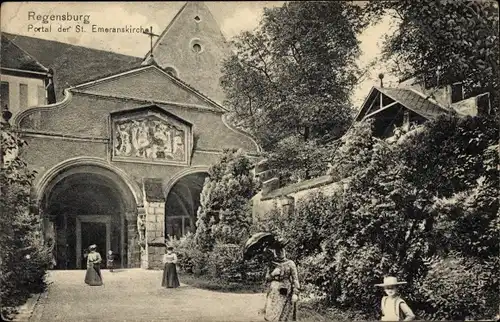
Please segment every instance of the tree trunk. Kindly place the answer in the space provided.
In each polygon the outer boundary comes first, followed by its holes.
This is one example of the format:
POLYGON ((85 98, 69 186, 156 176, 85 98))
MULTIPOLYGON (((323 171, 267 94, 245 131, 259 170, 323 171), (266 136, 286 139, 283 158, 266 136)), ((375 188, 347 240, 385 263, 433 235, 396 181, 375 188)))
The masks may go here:
MULTIPOLYGON (((309 157, 307 154, 305 161, 305 178, 303 179, 307 180, 310 179, 309 161, 309 157)), ((309 140, 310 132, 310 127, 308 126, 306 126, 304 130, 304 142, 306 142, 309 140)))

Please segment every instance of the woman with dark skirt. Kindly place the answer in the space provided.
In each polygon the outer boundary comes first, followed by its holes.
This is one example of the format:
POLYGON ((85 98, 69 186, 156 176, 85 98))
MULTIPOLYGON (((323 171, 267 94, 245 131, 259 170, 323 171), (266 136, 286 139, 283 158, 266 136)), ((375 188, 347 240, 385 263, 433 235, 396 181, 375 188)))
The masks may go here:
POLYGON ((167 253, 163 256, 164 270, 162 282, 162 287, 171 288, 176 288, 180 286, 179 280, 177 274, 176 266, 177 260, 177 255, 173 251, 173 247, 169 246, 167 249, 167 253))
POLYGON ((89 248, 89 252, 87 256, 87 270, 85 278, 85 283, 91 286, 99 286, 103 285, 101 273, 100 269, 100 265, 102 261, 101 255, 96 251, 96 245, 91 245, 89 248))

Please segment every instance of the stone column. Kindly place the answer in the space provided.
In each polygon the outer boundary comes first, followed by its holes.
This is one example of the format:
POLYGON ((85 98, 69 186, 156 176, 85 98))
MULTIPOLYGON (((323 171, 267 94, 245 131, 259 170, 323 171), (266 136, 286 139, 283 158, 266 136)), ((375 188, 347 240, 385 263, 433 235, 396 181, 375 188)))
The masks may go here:
POLYGON ((152 269, 159 269, 163 267, 161 261, 166 249, 163 244, 165 240, 165 233, 164 229, 165 225, 164 221, 165 219, 165 202, 148 202, 146 209, 146 238, 148 242, 147 245, 147 268, 152 269))
POLYGON ((144 178, 143 180, 145 217, 145 233, 146 245, 145 252, 141 258, 141 267, 149 269, 160 269, 162 266, 161 260, 165 250, 164 244, 165 242, 165 198, 163 188, 163 180, 159 178, 144 178))

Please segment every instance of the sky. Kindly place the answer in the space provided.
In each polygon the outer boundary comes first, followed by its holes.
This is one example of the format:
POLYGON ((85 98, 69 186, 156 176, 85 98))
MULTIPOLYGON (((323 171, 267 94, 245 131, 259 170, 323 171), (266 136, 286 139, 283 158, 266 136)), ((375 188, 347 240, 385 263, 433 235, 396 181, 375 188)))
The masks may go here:
MULTIPOLYGON (((153 28, 153 32, 158 34, 162 32, 185 2, 9 2, 3 2, 1 6, 1 31, 57 41, 129 55, 143 57, 149 49, 149 38, 141 33, 84 33, 75 31, 76 25, 80 24, 84 26, 95 24, 101 27, 120 27, 129 25, 133 27, 153 28), (49 25, 35 18, 39 15, 49 15, 56 14, 78 15, 83 20, 85 15, 91 23, 86 25, 80 22, 64 22, 52 21, 52 30, 48 32, 37 31, 33 29, 49 25), (72 26, 71 30, 65 32, 56 30, 60 24, 67 26, 72 26)), ((282 6, 283 1, 228 1, 224 2, 205 2, 218 22, 224 36, 229 40, 243 31, 251 30, 257 27, 265 7, 282 6)), ((391 21, 387 18, 360 35, 362 55, 359 62, 360 66, 364 66, 380 54, 380 43, 384 34, 390 32, 391 21)), ((377 75, 382 72, 383 66, 377 66, 366 80, 360 84, 353 94, 353 101, 358 107, 373 85, 378 85, 379 81, 377 75)), ((391 78, 389 74, 384 79, 384 84, 391 84, 391 78)))

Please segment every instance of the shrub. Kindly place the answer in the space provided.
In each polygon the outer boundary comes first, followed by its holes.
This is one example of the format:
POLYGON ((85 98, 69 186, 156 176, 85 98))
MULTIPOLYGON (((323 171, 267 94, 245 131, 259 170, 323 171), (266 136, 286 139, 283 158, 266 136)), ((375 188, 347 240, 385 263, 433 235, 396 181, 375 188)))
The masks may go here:
POLYGON ((236 282, 247 283, 262 282, 265 275, 265 272, 267 267, 262 258, 258 256, 251 260, 247 261, 243 260, 243 250, 240 245, 230 244, 225 244, 217 243, 212 252, 209 253, 208 258, 208 271, 210 276, 214 278, 218 278, 226 282, 236 282))
POLYGON ((418 286, 419 294, 421 298, 426 300, 428 306, 420 314, 422 318, 434 320, 447 319, 452 320, 489 319, 495 315, 498 303, 496 297, 490 298, 487 297, 492 294, 486 291, 487 285, 490 281, 490 277, 484 266, 475 261, 464 258, 460 258, 458 254, 452 254, 453 257, 441 258, 436 258, 429 264, 430 268, 428 273, 418 286))
POLYGON ((19 305, 25 302, 31 293, 41 292, 45 287, 45 274, 51 260, 50 249, 43 244, 41 233, 41 221, 39 216, 30 211, 30 190, 34 175, 19 156, 19 150, 26 143, 17 137, 7 124, 2 123, 2 161, 0 175, 0 187, 1 191, 0 206, 2 213, 2 220, 0 220, 0 276, 0 295, 2 302, 2 310, 19 305))
POLYGON ((169 245, 173 246, 178 256, 178 266, 183 272, 199 275, 205 274, 207 271, 207 263, 208 257, 207 253, 202 251, 198 249, 195 241, 194 234, 189 233, 179 239, 174 238, 170 238, 169 245))
POLYGON ((216 244, 213 250, 208 257, 208 269, 210 277, 218 277, 223 280, 233 282, 242 280, 245 273, 246 266, 242 256, 242 250, 239 245, 229 244, 216 244))
POLYGON ((200 199, 200 206, 197 213, 198 218, 196 226, 197 226, 195 237, 197 244, 203 251, 210 251, 214 246, 216 240, 226 243, 239 243, 248 236, 251 223, 250 198, 256 193, 258 186, 251 173, 252 166, 250 160, 243 154, 241 150, 225 150, 223 155, 219 162, 212 166, 208 171, 209 175, 204 184, 200 199))
POLYGON ((314 195, 297 205, 294 217, 276 219, 277 214, 271 214, 272 221, 264 224, 279 231, 292 241, 288 248, 292 258, 297 260, 302 283, 311 284, 305 288, 311 297, 321 298, 328 307, 353 310, 370 318, 377 315, 382 291, 374 287, 386 275, 393 275, 409 283, 401 290, 408 303, 422 318, 454 319, 492 317, 498 301, 498 234, 498 152, 494 150, 499 132, 491 120, 478 118, 460 119, 454 116, 445 116, 424 125, 419 131, 392 143, 368 138, 362 126, 354 130, 364 135, 356 140, 343 139, 345 147, 338 150, 337 160, 349 163, 335 166, 336 176, 343 178, 349 173, 349 187, 340 195, 332 196, 314 195), (426 264, 427 258, 437 256, 438 264, 431 266, 426 264))

